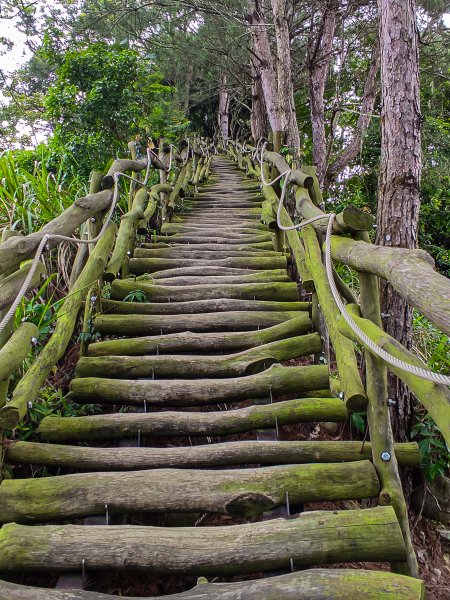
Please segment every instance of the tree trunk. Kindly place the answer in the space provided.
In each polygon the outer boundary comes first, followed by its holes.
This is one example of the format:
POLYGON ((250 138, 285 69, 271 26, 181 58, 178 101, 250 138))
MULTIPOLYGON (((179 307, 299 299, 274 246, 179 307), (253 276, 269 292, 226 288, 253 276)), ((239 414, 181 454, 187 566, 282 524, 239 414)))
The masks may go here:
POLYGON ((227 77, 225 73, 222 73, 219 88, 219 124, 220 132, 224 149, 227 148, 229 133, 229 92, 227 86, 227 77))
POLYGON ((283 124, 283 130, 285 133, 285 143, 291 147, 300 148, 300 137, 295 108, 293 82, 291 62, 290 36, 289 23, 292 18, 292 8, 290 0, 271 0, 274 21, 277 53, 277 87, 279 100, 282 112, 283 124))
POLYGON ((314 23, 312 23, 308 43, 308 60, 309 80, 310 112, 312 129, 313 151, 313 162, 317 169, 317 176, 319 183, 323 184, 326 168, 327 147, 325 127, 325 107, 324 96, 327 79, 332 56, 333 39, 336 26, 336 18, 337 8, 335 0, 327 0, 323 10, 317 33, 315 33, 314 23))
MULTIPOLYGON (((381 125, 382 133, 381 163, 380 167, 377 244, 416 249, 418 240, 418 223, 420 203, 419 191, 421 171, 421 134, 420 93, 418 63, 418 36, 415 18, 414 0, 378 0, 380 23, 382 111, 381 125)), ((412 324, 412 309, 405 300, 398 295, 389 284, 381 283, 381 304, 386 332, 407 348, 411 348, 412 324)), ((405 387, 397 380, 390 380, 389 394, 397 403, 391 413, 392 423, 396 439, 407 440, 411 424, 412 412, 410 396, 405 387)))
POLYGON ((371 62, 367 76, 364 89, 360 112, 352 138, 348 144, 340 154, 328 168, 326 172, 325 186, 329 186, 334 178, 342 172, 344 168, 351 164, 361 151, 364 136, 371 121, 371 117, 377 96, 378 89, 377 78, 380 62, 380 52, 379 41, 377 40, 374 45, 372 52, 371 62))
POLYGON ((254 67, 254 62, 253 58, 251 63, 252 83, 252 102, 250 118, 251 132, 255 144, 261 139, 266 137, 268 132, 267 113, 262 86, 261 77, 258 70, 254 67))
POLYGON ((276 72, 274 68, 273 59, 262 0, 249 0, 248 6, 249 10, 248 20, 251 26, 251 37, 252 53, 256 60, 256 69, 261 78, 261 83, 269 121, 272 131, 283 131, 283 125, 281 109, 278 96, 276 72))

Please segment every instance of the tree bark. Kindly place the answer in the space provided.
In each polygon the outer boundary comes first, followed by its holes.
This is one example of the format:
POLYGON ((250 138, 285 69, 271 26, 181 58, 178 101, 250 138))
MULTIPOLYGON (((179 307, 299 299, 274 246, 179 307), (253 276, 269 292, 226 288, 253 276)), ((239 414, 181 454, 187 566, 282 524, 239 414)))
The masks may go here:
MULTIPOLYGON (((40 465, 91 471, 118 471, 138 469, 226 467, 255 464, 266 465, 316 463, 334 463, 372 459, 372 446, 370 442, 350 441, 337 442, 317 441, 284 442, 243 441, 163 448, 147 447, 134 448, 121 447, 109 448, 78 446, 21 441, 7 443, 5 460, 10 464, 40 465)), ((420 452, 416 443, 394 444, 397 461, 402 466, 420 466, 420 452)), ((337 400, 317 399, 316 404, 322 403, 324 412, 328 409, 326 403, 333 402, 336 406, 334 419, 338 418, 345 422, 348 417, 342 403, 338 405, 337 400)), ((137 435, 137 429, 133 432, 123 423, 122 432, 117 432, 118 437, 137 435)), ((57 431, 53 429, 49 436, 58 437, 57 431)), ((333 412, 329 409, 328 416, 333 412)), ((320 417, 318 410, 316 417, 320 417)), ((307 400, 303 400, 306 406, 307 400)))
POLYGON ((126 526, 30 525, 5 524, 0 531, 0 568, 2 572, 65 571, 78 570, 84 559, 87 568, 94 570, 111 570, 174 574, 232 575, 287 568, 293 563, 298 566, 322 563, 365 561, 404 561, 405 553, 401 532, 392 507, 335 511, 320 511, 305 513, 300 518, 271 520, 256 523, 227 526, 181 528, 177 527, 126 526))
POLYGON ((274 23, 277 54, 276 73, 277 71, 277 87, 279 100, 282 112, 283 124, 283 130, 285 133, 285 145, 300 149, 300 137, 295 108, 293 80, 291 58, 290 29, 289 25, 292 19, 293 13, 293 7, 290 0, 271 0, 274 23))
POLYGON ((311 28, 308 43, 308 62, 309 84, 310 111, 312 130, 313 152, 313 162, 317 169, 317 176, 319 183, 323 184, 326 171, 327 147, 325 124, 325 104, 324 97, 327 80, 332 57, 333 40, 336 26, 337 10, 336 0, 325 0, 317 31, 314 25, 314 18, 312 18, 311 28))
POLYGON ((218 114, 219 125, 223 146, 225 150, 227 149, 229 133, 229 100, 230 102, 228 86, 227 77, 226 73, 222 73, 219 88, 219 116, 218 114))
MULTIPOLYGON (((382 110, 381 127, 382 137, 377 224, 377 244, 396 247, 416 248, 418 243, 418 225, 420 202, 421 152, 421 125, 418 50, 418 35, 415 17, 415 0, 378 0, 380 27, 382 110)), ((381 283, 381 306, 384 317, 383 322, 386 332, 407 348, 411 349, 412 329, 412 309, 406 300, 398 295, 389 284, 381 283)), ((411 427, 412 411, 411 398, 405 387, 398 380, 390 379, 389 394, 397 403, 391 413, 394 435, 401 440, 407 439, 411 427)))
POLYGON ((252 53, 256 62, 255 67, 257 72, 261 78, 261 84, 262 88, 269 121, 272 131, 283 131, 283 126, 282 111, 278 97, 277 80, 268 32, 264 7, 262 0, 249 0, 248 4, 249 12, 248 18, 251 28, 251 39, 252 53))
POLYGON ((253 140, 255 144, 261 139, 266 137, 268 133, 268 127, 266 107, 264 97, 261 80, 261 76, 258 70, 255 66, 255 59, 252 55, 251 60, 252 88, 252 102, 250 118, 251 131, 253 140))
MULTIPOLYGON (((312 569, 274 577, 229 583, 201 583, 188 591, 168 596, 146 597, 141 600, 234 600, 241 597, 247 600, 260 600, 264 598, 274 600, 358 600, 423 600, 425 591, 423 581, 383 571, 339 569, 312 569)), ((117 595, 101 594, 96 592, 73 590, 69 592, 49 589, 31 587, 0 581, 0 600, 117 600, 117 595)), ((123 600, 137 600, 127 596, 123 596, 123 600)))

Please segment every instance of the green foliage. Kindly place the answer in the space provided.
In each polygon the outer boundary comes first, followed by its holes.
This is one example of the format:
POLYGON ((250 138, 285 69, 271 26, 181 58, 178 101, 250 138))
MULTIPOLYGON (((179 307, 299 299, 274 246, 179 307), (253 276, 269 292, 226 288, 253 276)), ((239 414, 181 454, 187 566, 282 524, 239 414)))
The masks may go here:
POLYGON ((421 456, 422 466, 426 479, 432 480, 438 475, 443 476, 448 474, 450 467, 450 453, 437 426, 428 414, 424 414, 412 428, 411 435, 413 439, 417 438, 421 456))
MULTIPOLYGON (((137 51, 118 44, 109 45, 103 42, 96 42, 83 49, 66 51, 55 73, 56 77, 45 97, 46 116, 53 125, 54 133, 49 143, 50 153, 57 159, 61 158, 65 167, 75 165, 83 174, 87 174, 93 167, 101 165, 107 157, 122 153, 124 145, 132 137, 138 134, 157 137, 170 133, 171 124, 178 125, 176 115, 172 114, 170 101, 172 88, 164 84, 161 73, 149 60, 142 58, 137 51)), ((43 53, 50 52, 44 46, 43 53)))
POLYGON ((366 430, 367 425, 366 424, 366 412, 364 411, 362 412, 355 412, 351 413, 350 420, 350 422, 351 426, 355 427, 359 433, 364 434, 366 430))
POLYGON ((68 395, 63 394, 62 389, 55 389, 52 385, 41 390, 41 391, 38 399, 28 411, 27 418, 23 421, 15 428, 13 433, 9 431, 9 435, 18 440, 25 440, 32 439, 39 424, 42 419, 49 416, 68 417, 72 417, 96 414, 100 413, 101 409, 97 405, 87 404, 79 405, 71 401, 68 395))
POLYGON ((145 293, 141 290, 137 289, 132 291, 125 297, 123 301, 126 302, 147 302, 147 297, 145 293))

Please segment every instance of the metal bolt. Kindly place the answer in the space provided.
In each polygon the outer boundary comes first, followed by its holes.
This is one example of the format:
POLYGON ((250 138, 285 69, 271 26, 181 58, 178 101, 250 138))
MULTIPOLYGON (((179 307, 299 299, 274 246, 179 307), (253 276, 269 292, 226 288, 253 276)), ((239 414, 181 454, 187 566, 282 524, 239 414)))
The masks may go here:
POLYGON ((46 243, 48 244, 45 244, 45 250, 48 251, 50 250, 50 244, 46 243))
POLYGON ((38 342, 38 339, 36 337, 32 337, 31 340, 31 344, 34 346, 36 346, 38 342))
POLYGON ((385 237, 385 241, 387 241, 387 242, 391 241, 391 236, 390 234, 386 234, 385 237))
POLYGON ((373 224, 373 228, 376 229, 377 229, 378 225, 377 227, 377 224, 373 224))
POLYGON ((127 251, 127 256, 130 256, 131 255, 131 251, 127 251))
POLYGON ((387 318, 391 317, 391 314, 389 313, 381 313, 381 317, 383 318, 387 318))
POLYGON ((96 218, 95 217, 91 217, 90 221, 93 223, 97 222, 96 221, 96 218))
POLYGON ((97 296, 96 295, 92 295, 90 299, 91 301, 91 303, 95 303, 97 299, 97 296))
POLYGON ((343 391, 342 390, 339 394, 339 398, 342 400, 344 399, 345 395, 343 391))
POLYGON ((33 404, 32 401, 28 401, 27 404, 28 408, 31 409, 33 408, 33 404))
POLYGON ((381 453, 381 459, 386 462, 390 461, 391 457, 390 453, 386 451, 381 453))
POLYGON ((390 398, 388 398, 387 402, 389 406, 393 406, 397 404, 398 403, 394 400, 390 398))

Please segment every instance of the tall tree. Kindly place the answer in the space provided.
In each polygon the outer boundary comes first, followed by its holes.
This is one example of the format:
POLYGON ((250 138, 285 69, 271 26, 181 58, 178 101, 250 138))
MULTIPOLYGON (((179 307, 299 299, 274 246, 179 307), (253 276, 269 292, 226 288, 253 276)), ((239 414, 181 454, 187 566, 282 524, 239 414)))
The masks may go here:
MULTIPOLYGON (((381 55, 381 77, 382 105, 381 126, 382 140, 377 225, 377 244, 408 248, 416 248, 418 244, 418 228, 420 201, 421 155, 421 127, 418 40, 414 0, 378 0, 379 14, 379 31, 381 55)), ((412 308, 392 288, 389 284, 383 283, 381 287, 381 296, 385 330, 407 347, 411 347, 412 327, 412 308)), ((397 438, 402 440, 407 437, 411 419, 411 403, 406 389, 397 381, 391 381, 390 392, 397 402, 392 415, 393 428, 397 438)))

